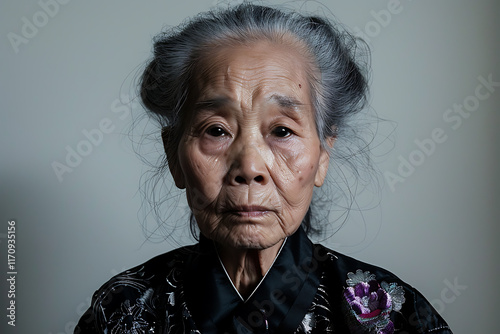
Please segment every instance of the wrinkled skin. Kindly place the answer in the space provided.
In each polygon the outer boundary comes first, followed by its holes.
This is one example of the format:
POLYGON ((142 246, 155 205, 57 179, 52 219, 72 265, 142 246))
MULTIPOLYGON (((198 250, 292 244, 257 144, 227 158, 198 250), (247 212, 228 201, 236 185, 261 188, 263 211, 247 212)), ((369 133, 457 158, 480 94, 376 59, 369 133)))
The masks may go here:
POLYGON ((328 152, 322 148, 316 130, 314 112, 311 101, 307 59, 292 45, 261 40, 244 45, 216 48, 202 59, 188 108, 189 120, 178 148, 178 156, 171 160, 170 167, 177 186, 186 189, 188 201, 202 234, 217 243, 223 261, 238 290, 253 286, 267 271, 284 239, 298 229, 310 205, 314 186, 322 186, 327 172, 329 159, 328 152))

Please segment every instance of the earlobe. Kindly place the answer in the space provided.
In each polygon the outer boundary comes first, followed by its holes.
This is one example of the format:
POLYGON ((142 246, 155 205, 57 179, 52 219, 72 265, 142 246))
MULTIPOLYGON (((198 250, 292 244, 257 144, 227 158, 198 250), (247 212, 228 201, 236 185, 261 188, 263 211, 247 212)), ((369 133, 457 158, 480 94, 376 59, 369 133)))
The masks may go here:
POLYGON ((176 186, 180 189, 185 189, 185 184, 184 175, 180 166, 179 161, 177 155, 177 148, 174 149, 169 145, 173 145, 173 141, 171 138, 171 127, 163 127, 161 131, 161 135, 165 153, 167 158, 169 169, 174 180, 176 186))
POLYGON ((329 149, 325 149, 324 147, 319 148, 321 149, 318 169, 316 173, 314 186, 315 185, 317 187, 321 187, 325 181, 328 170, 330 157, 330 149, 333 149, 336 137, 331 136, 333 137, 330 137, 326 138, 326 142, 329 147, 329 149))

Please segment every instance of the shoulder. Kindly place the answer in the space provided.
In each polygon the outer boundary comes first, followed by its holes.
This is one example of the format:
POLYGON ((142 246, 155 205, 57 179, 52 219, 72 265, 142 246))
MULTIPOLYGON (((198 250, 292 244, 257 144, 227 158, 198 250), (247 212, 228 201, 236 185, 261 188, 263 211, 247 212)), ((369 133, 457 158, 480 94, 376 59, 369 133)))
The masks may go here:
POLYGON ((164 284, 166 276, 175 275, 175 271, 180 271, 187 255, 195 252, 195 246, 186 246, 154 257, 147 261, 141 264, 116 275, 98 289, 94 295, 95 300, 109 299, 108 294, 122 294, 127 291, 130 292, 143 292, 148 289, 157 287, 164 284))
POLYGON ((360 270, 364 272, 369 272, 377 276, 377 280, 396 281, 403 283, 395 274, 390 271, 378 266, 359 260, 355 258, 338 252, 328 248, 320 244, 316 244, 313 246, 317 249, 314 254, 320 254, 321 259, 325 260, 327 268, 334 269, 336 273, 342 277, 346 277, 344 280, 345 282, 348 273, 354 273, 360 270))
POLYGON ((332 302, 342 306, 340 310, 345 316, 347 326, 361 326, 366 328, 370 326, 392 326, 394 333, 422 333, 447 334, 452 333, 447 324, 427 300, 417 289, 402 280, 389 270, 367 263, 337 252, 316 243, 315 248, 315 255, 322 259, 324 271, 322 281, 328 291, 332 294, 331 298, 336 300, 332 302), (364 297, 370 300, 369 304, 363 305, 364 297))
POLYGON ((103 332, 109 327, 120 329, 126 319, 134 319, 134 326, 145 329, 155 323, 162 304, 165 304, 165 296, 176 289, 178 283, 181 279, 181 274, 185 258, 196 251, 196 246, 186 246, 157 256, 137 266, 116 275, 106 282, 94 293, 90 307, 80 320, 74 333, 98 333, 103 332))

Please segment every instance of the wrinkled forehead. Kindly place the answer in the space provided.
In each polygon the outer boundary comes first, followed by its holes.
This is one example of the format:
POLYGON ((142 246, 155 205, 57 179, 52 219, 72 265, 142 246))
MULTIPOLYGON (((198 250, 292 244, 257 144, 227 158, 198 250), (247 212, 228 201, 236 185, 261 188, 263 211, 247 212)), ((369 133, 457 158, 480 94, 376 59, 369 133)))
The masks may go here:
POLYGON ((284 43, 275 43, 265 39, 244 43, 220 45, 207 47, 197 62, 193 77, 191 99, 204 98, 208 95, 223 92, 230 94, 251 94, 253 98, 262 95, 265 99, 274 94, 289 95, 305 104, 310 104, 310 86, 311 76, 310 61, 296 45, 284 43))

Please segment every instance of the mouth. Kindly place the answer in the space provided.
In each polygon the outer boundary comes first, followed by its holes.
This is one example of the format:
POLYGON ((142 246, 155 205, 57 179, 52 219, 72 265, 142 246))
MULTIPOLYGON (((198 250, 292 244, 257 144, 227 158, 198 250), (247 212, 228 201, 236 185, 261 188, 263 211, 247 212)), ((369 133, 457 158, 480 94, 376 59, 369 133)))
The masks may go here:
POLYGON ((263 216, 267 214, 271 211, 271 209, 263 206, 247 205, 243 205, 245 206, 239 206, 233 207, 226 211, 227 213, 241 217, 259 217, 263 216))

